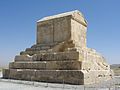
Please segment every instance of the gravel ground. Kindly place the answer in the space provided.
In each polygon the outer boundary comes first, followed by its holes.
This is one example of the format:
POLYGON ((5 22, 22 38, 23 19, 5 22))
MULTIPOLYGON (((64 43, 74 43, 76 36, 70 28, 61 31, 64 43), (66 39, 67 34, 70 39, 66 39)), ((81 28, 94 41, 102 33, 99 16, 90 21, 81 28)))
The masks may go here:
MULTIPOLYGON (((0 82, 0 90, 39 90, 40 88, 38 87, 34 87, 20 84, 16 84, 3 82, 0 82)), ((47 90, 42 88, 41 88, 42 89, 40 90, 47 90)))
MULTIPOLYGON (((0 78, 0 90, 120 90, 120 77, 115 77, 114 79, 107 82, 101 82, 100 84, 88 85, 83 86, 85 85, 74 85, 60 84, 44 83, 38 82, 24 81, 16 80, 4 79, 0 78)), ((2 73, 0 71, 0 77, 2 77, 2 73)))
MULTIPOLYGON (((83 90, 84 87, 83 86, 73 85, 68 85, 58 84, 46 83, 36 82, 24 81, 16 80, 4 79, 0 78, 0 90, 83 90)), ((0 77, 2 77, 2 73, 0 71, 0 77)))

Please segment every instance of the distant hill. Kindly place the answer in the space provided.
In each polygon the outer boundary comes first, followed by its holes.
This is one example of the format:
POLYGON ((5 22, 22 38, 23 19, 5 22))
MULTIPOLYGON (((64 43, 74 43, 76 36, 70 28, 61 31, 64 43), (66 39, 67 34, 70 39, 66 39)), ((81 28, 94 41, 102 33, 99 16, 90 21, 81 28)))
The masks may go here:
POLYGON ((120 64, 113 64, 111 66, 110 64, 110 68, 114 71, 115 76, 120 76, 120 64))
POLYGON ((8 68, 8 64, 0 64, 0 68, 8 68))
POLYGON ((111 69, 120 68, 120 64, 114 64, 110 65, 110 67, 111 69))

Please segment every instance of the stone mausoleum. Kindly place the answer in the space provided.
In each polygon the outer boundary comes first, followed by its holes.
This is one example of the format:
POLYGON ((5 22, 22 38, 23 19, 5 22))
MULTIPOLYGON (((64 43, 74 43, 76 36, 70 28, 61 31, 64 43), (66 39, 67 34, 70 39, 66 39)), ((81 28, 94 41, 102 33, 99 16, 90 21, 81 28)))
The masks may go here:
POLYGON ((14 62, 10 62, 9 67, 9 69, 4 69, 3 72, 3 78, 8 79, 26 80, 31 81, 49 82, 58 83, 74 84, 81 85, 86 84, 99 83, 99 82, 111 79, 113 75, 112 71, 110 70, 110 66, 106 63, 105 58, 98 53, 93 49, 87 47, 86 38, 87 27, 87 23, 84 17, 81 12, 80 12, 76 10, 74 11, 68 12, 56 15, 45 17, 38 21, 37 22, 37 37, 36 44, 28 48, 27 47, 25 51, 20 52, 20 55, 15 56, 15 58, 14 62))

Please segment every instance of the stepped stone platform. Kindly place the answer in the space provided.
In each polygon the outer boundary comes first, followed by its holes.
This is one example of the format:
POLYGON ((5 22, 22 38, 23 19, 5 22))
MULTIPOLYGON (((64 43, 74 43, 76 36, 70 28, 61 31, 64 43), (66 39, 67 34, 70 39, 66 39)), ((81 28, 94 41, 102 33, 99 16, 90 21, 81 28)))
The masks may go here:
POLYGON ((86 42, 87 23, 84 17, 81 12, 80 12, 76 10, 74 11, 46 17, 41 19, 42 20, 37 21, 37 37, 36 44, 25 50, 20 52, 20 55, 16 55, 14 61, 15 62, 10 62, 9 67, 9 69, 4 69, 3 72, 3 78, 8 79, 26 80, 33 81, 49 82, 58 83, 76 84, 78 85, 89 84, 98 83, 102 81, 106 81, 111 79, 113 77, 113 73, 106 61, 104 57, 98 53, 93 49, 87 47, 86 42))

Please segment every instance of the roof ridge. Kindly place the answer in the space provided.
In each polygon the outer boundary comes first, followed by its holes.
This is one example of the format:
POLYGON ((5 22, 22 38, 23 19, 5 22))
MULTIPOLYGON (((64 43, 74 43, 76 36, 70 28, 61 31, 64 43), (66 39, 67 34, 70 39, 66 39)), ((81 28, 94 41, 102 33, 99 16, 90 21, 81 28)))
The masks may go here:
POLYGON ((75 11, 71 11, 62 13, 55 15, 43 17, 43 18, 37 21, 38 22, 44 21, 56 18, 67 16, 72 15, 75 13, 77 13, 83 17, 82 13, 78 10, 73 10, 75 11))

